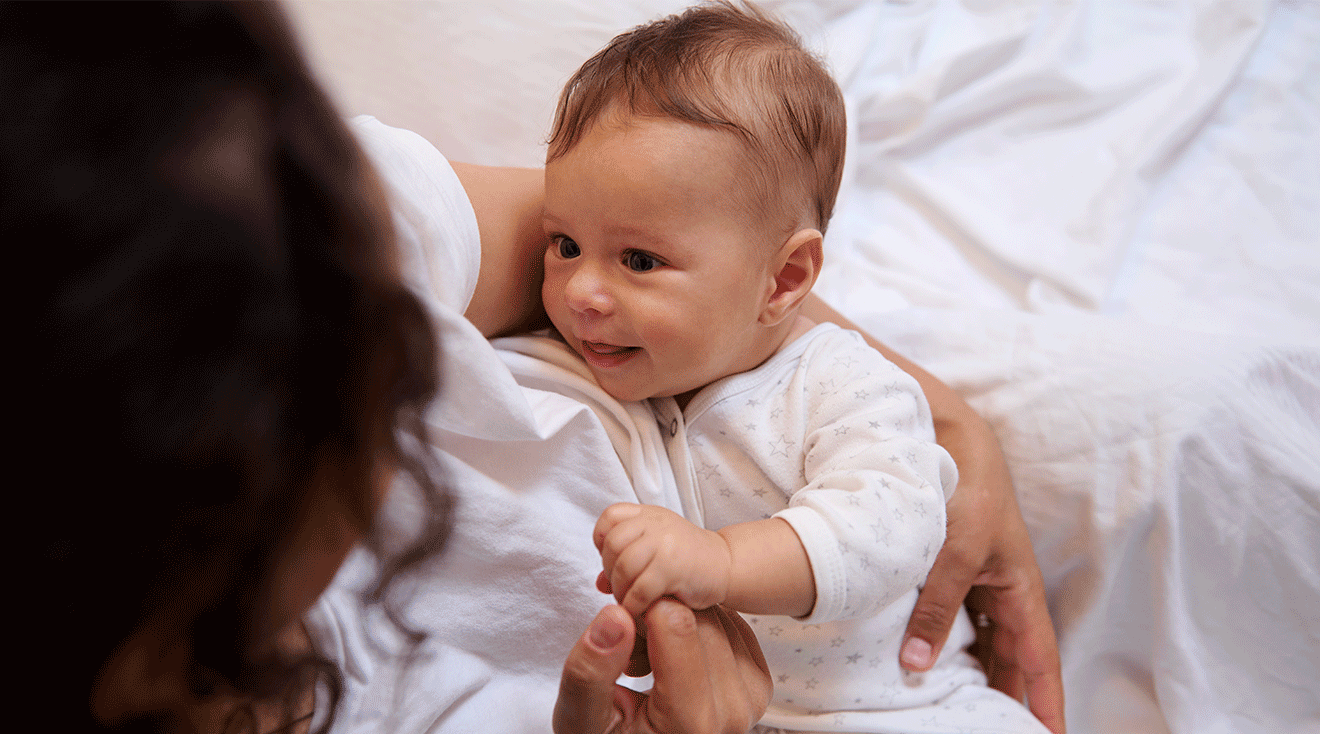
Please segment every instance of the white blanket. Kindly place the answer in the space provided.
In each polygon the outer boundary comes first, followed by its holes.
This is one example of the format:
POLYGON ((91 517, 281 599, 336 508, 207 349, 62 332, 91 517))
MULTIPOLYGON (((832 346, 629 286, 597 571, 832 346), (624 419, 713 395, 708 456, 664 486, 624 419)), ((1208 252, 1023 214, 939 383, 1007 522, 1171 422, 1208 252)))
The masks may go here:
MULTIPOLYGON (((790 19, 829 60, 849 102, 849 162, 818 291, 836 307, 958 389, 997 428, 1046 577, 1064 662, 1070 732, 1287 732, 1320 730, 1320 235, 1320 5, 1306 0, 1194 2, 991 0, 767 2, 790 19)), ((346 110, 419 131, 455 161, 539 166, 555 95, 566 76, 615 33, 680 6, 676 1, 498 0, 486 3, 309 3, 293 6, 315 59, 346 110)))

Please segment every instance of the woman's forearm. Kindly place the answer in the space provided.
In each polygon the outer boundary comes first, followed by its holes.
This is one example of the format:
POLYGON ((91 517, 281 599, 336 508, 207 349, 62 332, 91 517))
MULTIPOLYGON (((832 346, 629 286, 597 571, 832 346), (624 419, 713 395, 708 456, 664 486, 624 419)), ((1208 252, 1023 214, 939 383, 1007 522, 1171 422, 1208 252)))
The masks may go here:
POLYGON ((545 240, 541 222, 544 194, 544 174, 542 169, 495 167, 450 162, 475 210, 481 241, 481 263, 477 288, 464 315, 487 337, 526 331, 548 325, 541 300, 545 240))

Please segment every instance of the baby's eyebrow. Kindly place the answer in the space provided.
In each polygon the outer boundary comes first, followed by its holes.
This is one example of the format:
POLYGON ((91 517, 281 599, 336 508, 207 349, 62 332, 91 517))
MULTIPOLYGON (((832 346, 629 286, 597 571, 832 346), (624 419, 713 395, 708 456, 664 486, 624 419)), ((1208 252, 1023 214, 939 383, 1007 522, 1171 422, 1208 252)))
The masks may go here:
POLYGON ((626 225, 608 225, 603 230, 610 236, 637 241, 654 246, 660 246, 672 244, 669 239, 649 231, 626 225))
MULTIPOLYGON (((641 228, 625 224, 606 223, 601 229, 603 234, 613 239, 625 241, 656 249, 675 246, 673 241, 660 234, 641 228)), ((548 230, 563 231, 567 226, 564 220, 547 210, 542 209, 542 228, 548 230)))

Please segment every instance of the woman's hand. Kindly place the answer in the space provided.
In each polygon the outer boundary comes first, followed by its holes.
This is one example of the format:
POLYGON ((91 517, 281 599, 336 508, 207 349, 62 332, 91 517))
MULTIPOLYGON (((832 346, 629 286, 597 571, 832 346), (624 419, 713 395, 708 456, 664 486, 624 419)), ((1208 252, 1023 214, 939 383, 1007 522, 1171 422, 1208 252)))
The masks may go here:
POLYGON ((1057 644, 1045 599, 1043 582, 1002 452, 991 427, 953 390, 926 371, 874 339, 814 295, 805 299, 801 313, 817 321, 828 321, 860 332, 869 344, 919 381, 930 406, 939 443, 950 453, 959 469, 959 485, 948 505, 948 534, 911 616, 901 651, 900 664, 910 671, 925 671, 935 663, 960 608, 965 602, 978 625, 976 650, 994 687, 1020 700, 1025 692, 1031 712, 1055 734, 1065 733, 1063 688, 1057 644))
MULTIPOLYGON (((997 441, 979 450, 988 454, 978 459, 976 472, 962 471, 958 489, 948 504, 948 534, 910 618, 900 658, 903 667, 916 671, 926 670, 934 663, 964 600, 977 626, 976 652, 986 669, 993 687, 1021 701, 1025 693, 1031 712, 1055 734, 1065 734, 1062 682, 1056 640, 1046 604, 1042 578, 997 441)), ((940 442, 956 457, 960 456, 944 441, 962 445, 964 456, 976 439, 958 433, 959 428, 948 427, 940 442)))
POLYGON ((606 734, 658 733, 671 734, 722 732, 742 734, 753 727, 767 708, 773 688, 766 663, 750 627, 737 615, 716 607, 697 612, 671 599, 662 598, 645 613, 646 637, 645 656, 633 656, 637 633, 632 618, 624 608, 612 605, 602 610, 576 644, 565 663, 560 692, 554 713, 555 734, 606 734), (655 678, 650 694, 638 694, 613 683, 623 673, 644 674, 648 665, 655 678))

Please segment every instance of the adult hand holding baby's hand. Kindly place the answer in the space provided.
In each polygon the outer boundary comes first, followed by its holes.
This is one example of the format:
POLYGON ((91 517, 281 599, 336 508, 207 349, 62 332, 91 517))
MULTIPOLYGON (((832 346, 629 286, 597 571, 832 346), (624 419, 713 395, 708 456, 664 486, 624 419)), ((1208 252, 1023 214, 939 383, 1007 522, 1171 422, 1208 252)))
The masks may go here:
POLYGON ((601 553, 604 569, 596 584, 603 593, 611 593, 633 616, 639 616, 662 596, 672 596, 693 609, 703 609, 725 601, 729 588, 731 553, 726 541, 717 533, 698 527, 672 511, 656 506, 621 503, 610 506, 600 516, 593 534, 595 545, 601 553))
POLYGON ((740 733, 748 731, 765 712, 773 689, 768 669, 749 625, 736 614, 717 606, 696 612, 671 599, 661 599, 637 623, 619 605, 604 608, 571 651, 564 667, 560 693, 554 712, 555 734, 681 734, 740 733), (647 644, 646 662, 654 676, 654 686, 649 694, 640 694, 614 684, 620 674, 645 672, 631 669, 630 659, 635 660, 635 624, 645 624, 647 644))

